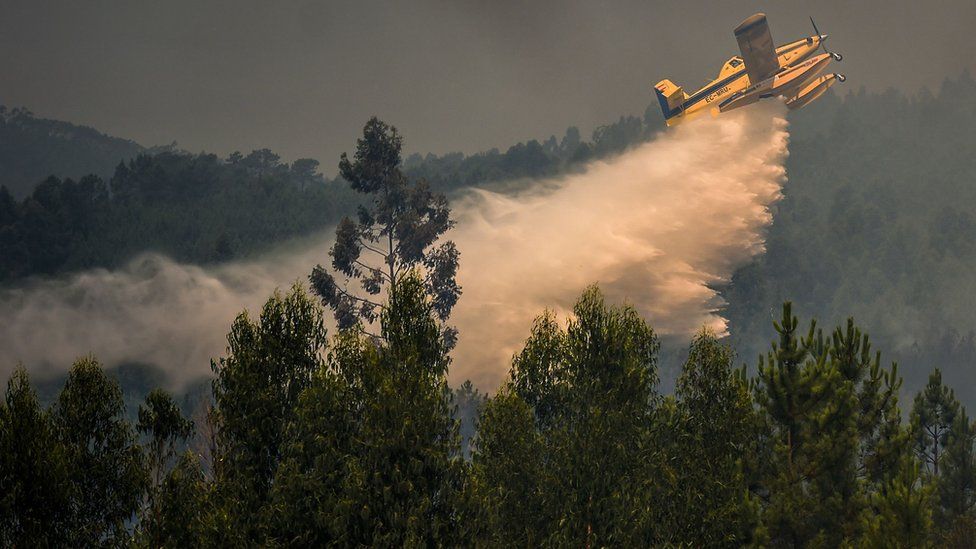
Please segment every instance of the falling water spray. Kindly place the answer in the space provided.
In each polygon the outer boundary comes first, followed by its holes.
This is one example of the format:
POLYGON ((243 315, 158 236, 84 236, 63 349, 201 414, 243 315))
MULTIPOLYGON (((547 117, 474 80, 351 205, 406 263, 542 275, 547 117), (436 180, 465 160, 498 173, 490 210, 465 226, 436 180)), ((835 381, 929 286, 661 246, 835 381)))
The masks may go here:
MULTIPOLYGON (((625 301, 635 306, 660 333, 682 336, 707 325, 719 333, 726 331, 716 286, 727 282, 735 270, 763 251, 764 233, 771 220, 770 206, 780 197, 788 140, 784 106, 770 102, 673 128, 617 156, 589 164, 579 173, 537 182, 516 196, 473 190, 454 202, 458 227, 450 234, 462 252, 459 276, 464 292, 451 320, 461 330, 450 377, 455 381, 470 379, 490 391, 505 377, 511 358, 527 336, 533 319, 546 308, 565 314, 586 285, 598 283, 611 301, 625 301)), ((210 359, 224 353, 225 336, 235 315, 245 308, 257 309, 276 288, 304 280, 313 265, 326 260, 331 235, 322 235, 286 245, 260 258, 211 267, 178 264, 159 255, 143 255, 114 271, 98 269, 55 280, 40 280, 0 292, 0 372, 6 377, 19 361, 40 376, 65 370, 77 356, 93 353, 106 364, 135 361, 159 365, 178 383, 208 374, 210 359)))

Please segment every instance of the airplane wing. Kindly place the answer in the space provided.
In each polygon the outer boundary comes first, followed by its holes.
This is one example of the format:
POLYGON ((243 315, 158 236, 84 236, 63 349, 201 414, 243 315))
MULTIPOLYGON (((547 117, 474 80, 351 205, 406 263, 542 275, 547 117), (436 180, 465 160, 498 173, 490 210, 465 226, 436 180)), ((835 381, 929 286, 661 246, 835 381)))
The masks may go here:
POLYGON ((734 31, 751 84, 756 84, 773 75, 780 68, 766 18, 763 13, 758 13, 743 21, 734 31))

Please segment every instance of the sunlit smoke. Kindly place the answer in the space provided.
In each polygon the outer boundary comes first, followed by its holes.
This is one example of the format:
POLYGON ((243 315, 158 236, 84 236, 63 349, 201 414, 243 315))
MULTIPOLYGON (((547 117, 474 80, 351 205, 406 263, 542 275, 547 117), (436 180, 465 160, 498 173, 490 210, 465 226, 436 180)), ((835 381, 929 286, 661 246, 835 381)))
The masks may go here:
POLYGON ((763 250, 764 228, 771 222, 770 204, 779 199, 788 141, 783 105, 771 102, 711 119, 675 127, 650 142, 607 161, 592 163, 583 173, 535 187, 544 190, 515 197, 479 192, 457 205, 459 224, 454 236, 462 253, 459 279, 465 291, 453 317, 462 335, 455 353, 453 375, 489 387, 495 387, 527 335, 533 318, 546 308, 565 313, 588 284, 598 283, 611 301, 632 303, 661 334, 689 335, 706 324, 718 333, 725 332, 725 320, 716 313, 722 303, 713 286, 726 282, 735 270, 763 250))
MULTIPOLYGON (((783 106, 772 102, 670 129, 650 142, 608 160, 595 162, 578 174, 540 182, 515 197, 476 190, 454 203, 458 226, 451 234, 461 252, 460 282, 465 290, 452 319, 461 332, 452 369, 452 380, 472 379, 480 387, 493 390, 505 376, 512 356, 526 337, 533 318, 547 308, 565 313, 587 284, 598 282, 611 300, 634 304, 660 333, 684 336, 706 324, 721 333, 726 324, 717 312, 722 304, 713 286, 727 281, 735 269, 763 250, 764 228, 772 221, 768 208, 780 195, 788 137, 783 106)), ((159 365, 178 383, 208 374, 210 358, 222 355, 231 320, 244 308, 257 309, 275 289, 305 279, 314 264, 326 262, 330 235, 322 235, 283 247, 259 259, 206 268, 179 264, 158 255, 143 255, 116 271, 94 270, 57 280, 34 281, 19 289, 0 291, 0 371, 5 377, 19 361, 40 375, 62 371, 78 356, 92 352, 107 365, 130 361, 159 365)))

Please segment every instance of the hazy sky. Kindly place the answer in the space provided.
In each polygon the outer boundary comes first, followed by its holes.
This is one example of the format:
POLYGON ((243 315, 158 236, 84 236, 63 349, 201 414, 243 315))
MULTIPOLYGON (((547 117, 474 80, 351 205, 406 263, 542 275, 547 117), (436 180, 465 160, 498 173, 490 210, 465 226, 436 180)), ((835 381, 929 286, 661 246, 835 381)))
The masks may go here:
POLYGON ((976 69, 976 1, 836 1, 763 3, 750 1, 542 1, 260 2, 167 1, 163 2, 14 2, 4 1, 0 27, 0 103, 28 107, 41 116, 81 123, 149 145, 178 141, 184 149, 226 153, 269 146, 289 160, 306 155, 321 160, 326 174, 334 174, 338 153, 352 148, 365 120, 373 113, 401 128, 409 152, 477 151, 561 133, 572 123, 588 134, 594 126, 625 114, 640 114, 652 99, 652 84, 666 77, 692 90, 715 76, 722 62, 738 51, 730 30, 753 11, 767 12, 774 40, 781 43, 810 34, 808 14, 831 36, 828 45, 846 56, 836 68, 848 75, 847 89, 896 87, 913 92, 925 84, 936 89, 945 76, 976 69))

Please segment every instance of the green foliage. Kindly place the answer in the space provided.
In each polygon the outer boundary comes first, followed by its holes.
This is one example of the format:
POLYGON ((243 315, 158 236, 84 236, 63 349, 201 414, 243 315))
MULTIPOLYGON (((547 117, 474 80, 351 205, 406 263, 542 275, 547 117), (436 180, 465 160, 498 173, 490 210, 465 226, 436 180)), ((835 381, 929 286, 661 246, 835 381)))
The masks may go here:
POLYGON ((472 491, 476 493, 473 517, 479 538, 490 540, 492 545, 527 547, 539 546, 547 540, 548 528, 559 521, 556 508, 546 492, 551 472, 546 468, 546 443, 543 433, 538 429, 533 409, 507 385, 488 401, 480 417, 478 436, 472 462, 472 491))
POLYGON ((68 490, 68 465, 49 416, 38 404, 37 395, 31 387, 26 371, 20 367, 8 381, 4 402, 0 408, 0 545, 8 547, 24 547, 57 546, 66 544, 70 538, 69 524, 70 494, 68 490))
POLYGON ((918 463, 906 460, 902 465, 901 470, 884 485, 882 490, 870 495, 870 508, 864 515, 862 526, 864 533, 859 545, 875 548, 902 547, 925 547, 929 545, 932 525, 930 503, 932 490, 921 483, 918 463))
POLYGON ((660 537, 670 544, 689 544, 693 546, 740 546, 755 542, 759 520, 759 501, 748 489, 756 479, 750 479, 750 467, 755 468, 757 458, 756 449, 759 427, 748 385, 734 368, 734 352, 706 330, 695 336, 676 386, 675 399, 668 407, 671 411, 664 433, 668 441, 666 474, 662 475, 664 496, 658 499, 657 519, 662 522, 660 537))
MULTIPOLYGON (((901 428, 896 399, 901 383, 894 365, 888 370, 880 368, 880 353, 871 356, 869 339, 849 320, 845 329, 837 328, 828 340, 812 321, 806 336, 797 331, 798 322, 788 301, 784 306, 782 320, 774 325, 780 336, 765 359, 760 357, 756 399, 769 424, 768 470, 764 471, 764 488, 770 493, 763 518, 772 543, 778 545, 838 545, 859 539, 863 532, 860 518, 872 498, 882 497, 895 478, 915 466, 907 446, 907 436, 901 428)), ((904 489, 914 488, 916 479, 900 477, 904 489)))
POLYGON ((914 435, 914 451, 926 468, 926 479, 928 487, 933 493, 930 509, 936 521, 940 535, 947 540, 965 528, 976 516, 976 454, 973 447, 976 442, 976 429, 956 399, 953 390, 944 385, 940 369, 935 369, 930 376, 928 384, 916 396, 911 415, 911 428, 914 435))
POLYGON ((960 517, 973 516, 976 509, 976 454, 974 454, 974 442, 976 442, 976 428, 962 410, 953 423, 942 460, 942 468, 938 484, 938 498, 940 506, 939 516, 943 524, 956 522, 960 517))
POLYGON ((63 388, 51 411, 52 421, 63 449, 71 482, 68 527, 68 544, 76 546, 116 545, 129 537, 128 528, 138 509, 147 481, 144 456, 136 441, 132 428, 124 418, 124 406, 119 385, 105 375, 97 361, 90 357, 80 359, 73 365, 63 388))
POLYGON ((286 429, 296 418, 295 407, 303 390, 309 385, 313 373, 321 368, 326 339, 321 310, 299 284, 283 295, 277 291, 265 304, 257 322, 251 320, 246 311, 237 317, 228 336, 228 356, 212 363, 215 378, 213 382, 214 409, 213 416, 217 431, 214 465, 217 491, 215 504, 218 508, 213 525, 219 543, 261 540, 260 522, 282 454, 286 429))
POLYGON ((914 444, 916 453, 929 472, 938 478, 939 470, 953 425, 961 411, 952 389, 943 385, 941 371, 936 368, 930 376, 927 384, 923 390, 916 395, 911 415, 911 423, 915 439, 914 444))
POLYGON ((638 528, 644 493, 634 487, 642 485, 655 406, 656 356, 659 346, 657 336, 632 307, 607 306, 599 289, 592 286, 581 296, 564 331, 550 313, 538 318, 524 349, 513 362, 509 384, 502 397, 490 400, 483 414, 474 463, 474 486, 484 494, 488 537, 501 545, 541 542, 556 545, 594 545, 637 543, 643 537, 638 528), (506 524, 514 511, 508 508, 518 497, 535 504, 539 516, 515 522, 519 529, 506 524), (513 441, 516 454, 497 459, 513 441))
POLYGON ((417 273, 408 273, 391 288, 389 305, 382 311, 380 339, 368 338, 357 330, 343 330, 333 341, 326 366, 317 373, 298 403, 297 417, 290 430, 285 455, 275 486, 273 532, 279 542, 289 545, 400 546, 457 545, 465 539, 465 525, 458 522, 456 510, 463 486, 464 464, 459 455, 457 423, 452 417, 446 380, 448 357, 432 304, 417 273))
POLYGON ((157 493, 158 513, 154 518, 153 528, 144 539, 147 545, 153 547, 183 548, 205 546, 209 539, 206 527, 206 517, 212 510, 208 507, 210 488, 207 484, 198 457, 191 452, 185 452, 179 459, 174 467, 170 470, 157 493))
POLYGON ((764 350, 770 311, 789 298, 795 301, 798 311, 832 324, 853 314, 902 369, 907 390, 920 390, 933 366, 939 366, 947 382, 957 389, 957 397, 971 409, 976 403, 976 369, 972 368, 976 347, 976 311, 963 296, 972 295, 976 262, 976 108, 976 83, 965 71, 959 78, 945 80, 933 94, 924 89, 913 97, 891 90, 881 93, 852 92, 842 98, 829 94, 804 109, 790 114, 790 154, 785 165, 789 175, 766 239, 766 252, 737 272, 722 293, 729 305, 726 311, 734 346, 745 356, 754 356, 764 350))
POLYGON ((168 462, 176 453, 175 445, 191 436, 193 429, 193 422, 184 417, 170 394, 158 388, 150 392, 146 399, 145 406, 140 405, 138 412, 138 419, 137 430, 150 437, 150 446, 149 459, 157 479, 161 477, 168 462))
POLYGON ((214 155, 165 152, 153 155, 143 154, 117 166, 110 180, 88 175, 78 180, 48 177, 19 203, 0 189, 0 283, 40 274, 57 274, 97 266, 116 267, 141 252, 162 252, 180 261, 203 263, 230 260, 290 238, 321 230, 338 219, 338 213, 356 206, 352 196, 340 185, 325 182, 315 171, 315 161, 300 159, 290 166, 280 162, 272 152, 264 150, 223 160, 214 155))
MULTIPOLYGON (((449 240, 434 247, 439 238, 454 225, 445 195, 431 191, 425 179, 410 181, 400 170, 402 138, 396 129, 373 117, 366 123, 352 162, 343 152, 339 167, 342 177, 350 183, 352 189, 368 197, 368 204, 359 206, 357 221, 344 217, 338 224, 335 243, 330 251, 333 273, 317 264, 310 276, 313 289, 333 311, 340 330, 352 327, 361 321, 373 323, 382 305, 374 298, 384 289, 396 287, 401 276, 414 269, 423 269, 425 285, 439 320, 446 321, 462 290, 456 283, 459 253, 454 243, 449 240), (367 297, 363 297, 345 289, 351 279, 358 280, 367 297), (346 278, 342 285, 336 280, 337 275, 346 278), (372 258, 372 262, 364 257, 364 252, 372 258)), ((449 330, 449 342, 453 341, 454 330, 449 330)))
POLYGON ((522 351, 514 357, 509 381, 488 402, 468 383, 452 395, 446 381, 450 360, 434 306, 419 275, 412 270, 393 287, 375 338, 355 329, 339 331, 326 348, 321 309, 299 286, 269 299, 256 323, 244 312, 232 326, 227 357, 215 363, 214 404, 207 427, 216 428, 213 475, 208 475, 200 456, 176 451, 193 427, 163 390, 151 390, 138 413, 138 428, 147 438, 144 456, 126 419, 119 387, 91 357, 77 361, 50 411, 44 412, 23 370, 12 376, 0 412, 0 539, 6 545, 194 547, 199 546, 649 546, 967 546, 976 523, 976 430, 937 374, 917 399, 910 430, 902 420, 896 396, 901 386, 895 366, 883 369, 867 338, 851 321, 826 337, 813 323, 804 335, 788 303, 776 328, 780 336, 752 379, 734 365, 734 351, 704 330, 693 341, 672 397, 656 396, 658 338, 632 307, 607 305, 596 286, 583 292, 564 328, 550 312, 538 318, 522 351), (481 410, 470 463, 463 458, 454 403, 481 410), (924 471, 912 448, 921 440, 924 458, 938 440, 939 470, 924 471), (953 423, 936 435, 916 436, 927 425, 944 422, 950 409, 953 423))
POLYGON ((967 549, 972 547, 972 540, 976 539, 976 517, 970 515, 960 517, 951 524, 947 525, 949 530, 939 539, 940 546, 949 549, 967 549))
MULTIPOLYGON (((150 392, 146 399, 145 406, 139 405, 137 430, 149 437, 148 452, 148 467, 150 475, 150 485, 148 491, 148 500, 140 520, 140 527, 150 546, 161 546, 165 537, 162 490, 164 481, 168 482, 173 479, 168 473, 170 463, 175 457, 177 444, 184 442, 193 432, 193 422, 184 418, 180 410, 169 394, 158 388, 150 392)), ((179 477, 185 476, 185 472, 179 472, 179 477)))

